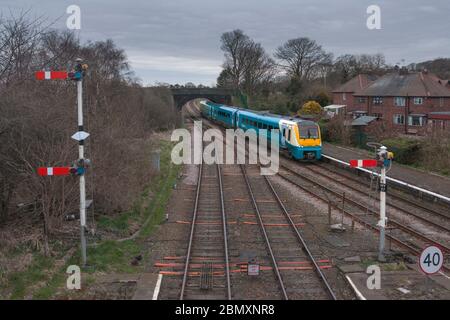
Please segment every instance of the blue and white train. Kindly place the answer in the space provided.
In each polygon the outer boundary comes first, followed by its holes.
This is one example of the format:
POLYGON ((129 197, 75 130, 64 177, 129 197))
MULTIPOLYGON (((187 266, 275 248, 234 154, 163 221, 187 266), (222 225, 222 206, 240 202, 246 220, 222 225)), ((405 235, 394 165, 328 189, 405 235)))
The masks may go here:
POLYGON ((322 146, 320 129, 317 123, 312 121, 283 116, 272 114, 265 112, 260 112, 214 103, 206 100, 200 102, 202 115, 208 119, 218 123, 227 128, 231 128, 235 129, 239 128, 245 131, 251 129, 255 130, 258 136, 261 129, 267 129, 267 139, 271 139, 272 130, 278 129, 279 142, 280 148, 286 150, 295 160, 318 160, 322 157, 321 152, 322 146))

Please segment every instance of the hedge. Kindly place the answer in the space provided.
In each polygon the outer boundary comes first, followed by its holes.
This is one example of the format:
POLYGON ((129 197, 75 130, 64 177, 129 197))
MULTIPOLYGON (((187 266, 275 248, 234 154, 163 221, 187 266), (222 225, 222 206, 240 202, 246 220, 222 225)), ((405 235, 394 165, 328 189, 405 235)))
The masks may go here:
POLYGON ((412 139, 404 138, 389 138, 380 142, 388 148, 388 150, 394 152, 394 157, 395 161, 400 163, 407 164, 411 164, 416 163, 419 157, 420 147, 420 142, 416 140, 412 139))

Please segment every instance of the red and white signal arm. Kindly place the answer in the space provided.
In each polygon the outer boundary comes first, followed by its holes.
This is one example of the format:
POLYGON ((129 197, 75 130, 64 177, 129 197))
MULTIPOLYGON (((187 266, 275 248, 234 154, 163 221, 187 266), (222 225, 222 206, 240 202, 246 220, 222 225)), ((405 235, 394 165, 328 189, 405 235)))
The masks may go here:
POLYGON ((68 77, 68 73, 65 71, 37 71, 35 74, 36 80, 66 80, 68 77))
POLYGON ((374 159, 365 159, 363 160, 351 160, 349 161, 350 165, 350 167, 377 167, 378 165, 378 161, 374 159))
POLYGON ((429 275, 434 274, 440 271, 443 265, 444 260, 444 256, 442 251, 439 247, 435 246, 429 246, 424 249, 420 255, 419 260, 419 264, 420 268, 425 274, 429 275))
POLYGON ((39 167, 38 170, 38 175, 43 176, 65 176, 70 174, 70 167, 39 167))
POLYGON ((258 276, 260 272, 260 265, 255 263, 249 263, 247 267, 247 274, 250 276, 258 276))

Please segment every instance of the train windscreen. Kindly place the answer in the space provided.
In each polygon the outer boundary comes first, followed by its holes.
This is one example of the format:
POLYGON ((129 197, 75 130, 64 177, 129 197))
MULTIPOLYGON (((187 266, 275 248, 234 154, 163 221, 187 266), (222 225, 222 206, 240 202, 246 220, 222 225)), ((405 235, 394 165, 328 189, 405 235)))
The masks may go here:
POLYGON ((318 127, 317 125, 313 123, 303 124, 300 123, 299 125, 300 133, 300 138, 303 139, 317 139, 319 138, 319 134, 318 127))

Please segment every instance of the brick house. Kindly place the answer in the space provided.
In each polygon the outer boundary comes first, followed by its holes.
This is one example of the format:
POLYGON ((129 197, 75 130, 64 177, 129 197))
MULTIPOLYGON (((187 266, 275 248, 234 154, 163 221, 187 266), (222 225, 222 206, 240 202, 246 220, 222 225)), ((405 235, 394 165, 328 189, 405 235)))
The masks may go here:
MULTIPOLYGON (((347 114, 356 118, 363 115, 374 116, 382 120, 395 131, 400 133, 415 134, 426 134, 429 123, 428 119, 433 120, 433 114, 437 112, 450 112, 450 90, 445 81, 425 71, 421 72, 408 72, 403 70, 387 74, 370 83, 366 87, 353 91, 352 98, 347 100, 347 114)), ((355 83, 355 78, 351 80, 333 92, 333 97, 338 99, 342 98, 342 92, 337 90, 344 90, 351 82, 355 83)))
POLYGON ((344 105, 347 113, 352 113, 358 110, 353 109, 354 105, 354 98, 353 94, 362 90, 369 86, 372 82, 376 80, 376 76, 364 74, 360 74, 353 78, 342 85, 336 89, 332 91, 333 97, 333 104, 338 105, 344 105))

